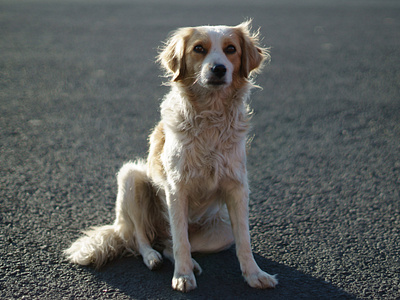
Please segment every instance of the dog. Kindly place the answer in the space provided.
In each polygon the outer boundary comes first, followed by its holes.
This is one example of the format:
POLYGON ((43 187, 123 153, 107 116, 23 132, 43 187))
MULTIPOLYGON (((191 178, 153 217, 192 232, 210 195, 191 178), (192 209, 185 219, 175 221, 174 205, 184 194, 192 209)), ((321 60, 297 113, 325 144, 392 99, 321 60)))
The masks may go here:
POLYGON ((180 28, 173 32, 161 50, 158 59, 170 80, 170 91, 164 98, 161 105, 161 120, 150 136, 150 146, 147 161, 142 160, 126 163, 117 174, 118 192, 116 203, 116 218, 114 224, 92 228, 65 250, 68 261, 82 265, 92 264, 98 268, 115 257, 129 253, 140 254, 150 271, 160 267, 164 256, 174 262, 173 289, 183 292, 187 292, 196 288, 195 273, 199 275, 202 271, 198 263, 192 258, 191 253, 198 252, 212 253, 228 249, 234 243, 243 276, 250 286, 256 288, 274 288, 278 282, 276 278, 260 269, 254 259, 251 248, 248 219, 249 190, 246 165, 246 146, 251 112, 247 104, 251 89, 255 86, 251 79, 270 58, 268 50, 260 46, 259 32, 251 32, 251 19, 236 26, 207 26, 180 28), (161 245, 163 255, 154 249, 161 245))

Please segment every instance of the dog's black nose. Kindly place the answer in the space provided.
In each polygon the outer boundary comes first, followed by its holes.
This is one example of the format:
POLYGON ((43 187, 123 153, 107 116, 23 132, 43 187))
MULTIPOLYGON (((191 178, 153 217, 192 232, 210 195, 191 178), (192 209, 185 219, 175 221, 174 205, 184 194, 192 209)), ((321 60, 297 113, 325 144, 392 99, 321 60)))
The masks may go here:
POLYGON ((219 78, 221 78, 225 75, 226 71, 226 67, 225 66, 221 64, 216 64, 218 65, 214 65, 211 70, 214 74, 216 76, 219 78))

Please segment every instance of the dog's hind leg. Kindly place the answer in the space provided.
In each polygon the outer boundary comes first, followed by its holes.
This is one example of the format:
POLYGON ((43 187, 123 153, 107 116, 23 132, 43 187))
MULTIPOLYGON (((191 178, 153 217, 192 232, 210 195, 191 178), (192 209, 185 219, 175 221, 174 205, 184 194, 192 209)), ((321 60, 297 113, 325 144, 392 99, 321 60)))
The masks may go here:
POLYGON ((216 216, 212 219, 204 226, 198 229, 194 225, 194 229, 189 230, 189 239, 191 246, 191 252, 211 253, 225 250, 232 246, 234 242, 233 234, 226 206, 224 205, 220 210, 216 216))
MULTIPOLYGON (((128 226, 135 229, 132 233, 134 235, 134 249, 142 255, 144 262, 148 268, 152 270, 158 268, 162 263, 162 258, 161 254, 152 248, 151 244, 156 237, 157 225, 155 222, 160 222, 162 212, 156 210, 157 203, 155 203, 157 200, 152 189, 151 183, 146 173, 146 164, 140 161, 133 163, 131 162, 124 165, 118 174, 118 192, 116 208, 117 217, 114 225, 124 232, 124 227, 128 226)), ((133 237, 123 237, 128 240, 133 238, 133 237)))

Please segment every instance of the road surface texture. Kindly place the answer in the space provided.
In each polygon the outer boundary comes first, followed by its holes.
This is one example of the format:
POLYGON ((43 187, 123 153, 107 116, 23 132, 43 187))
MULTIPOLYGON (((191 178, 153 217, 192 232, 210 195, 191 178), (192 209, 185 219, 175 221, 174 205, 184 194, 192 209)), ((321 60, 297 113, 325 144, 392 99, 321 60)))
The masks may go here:
POLYGON ((400 297, 400 1, 261 0, 255 1, 134 1, 122 0, 44 1, 4 1, 0 3, 0 299, 58 299, 393 299, 400 297), (235 25, 251 17, 255 28, 261 27, 264 45, 271 47, 272 62, 256 80, 263 89, 254 91, 251 104, 255 112, 252 133, 254 137, 248 160, 249 177, 251 184, 250 218, 253 252, 261 268, 279 277, 280 283, 275 290, 255 290, 248 287, 241 276, 234 248, 218 254, 196 256, 205 273, 197 278, 198 289, 186 295, 171 290, 173 265, 166 261, 160 271, 150 272, 138 257, 126 257, 115 261, 100 270, 72 265, 63 258, 62 251, 79 236, 81 229, 113 222, 117 187, 115 174, 125 161, 146 156, 148 135, 159 118, 159 101, 169 89, 161 84, 165 79, 154 60, 160 45, 170 31, 178 27, 211 24, 235 25))

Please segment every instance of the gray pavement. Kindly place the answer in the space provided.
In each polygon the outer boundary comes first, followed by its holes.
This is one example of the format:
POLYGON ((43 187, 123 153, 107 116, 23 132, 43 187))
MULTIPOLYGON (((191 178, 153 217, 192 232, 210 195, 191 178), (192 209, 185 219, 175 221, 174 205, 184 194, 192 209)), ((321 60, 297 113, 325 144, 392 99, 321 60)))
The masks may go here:
POLYGON ((400 299, 400 272, 400 1, 316 1, 173 1, 169 2, 116 0, 50 1, 0 1, 0 299, 146 299, 356 299, 400 299), (242 279, 233 248, 221 253, 196 257, 205 272, 197 278, 198 289, 188 294, 181 294, 170 289, 173 266, 167 261, 160 271, 150 272, 138 258, 128 257, 114 261, 100 271, 72 265, 65 261, 61 253, 86 227, 113 222, 116 185, 115 174, 124 162, 147 154, 147 137, 159 116, 159 101, 167 91, 154 60, 161 40, 175 27, 210 24, 237 25, 247 17, 254 17, 254 27, 261 27, 265 46, 271 46, 272 62, 256 80, 263 89, 254 91, 251 104, 255 112, 252 132, 254 136, 248 163, 251 186, 250 220, 254 255, 262 268, 279 277, 280 285, 274 290, 252 290, 242 279))

